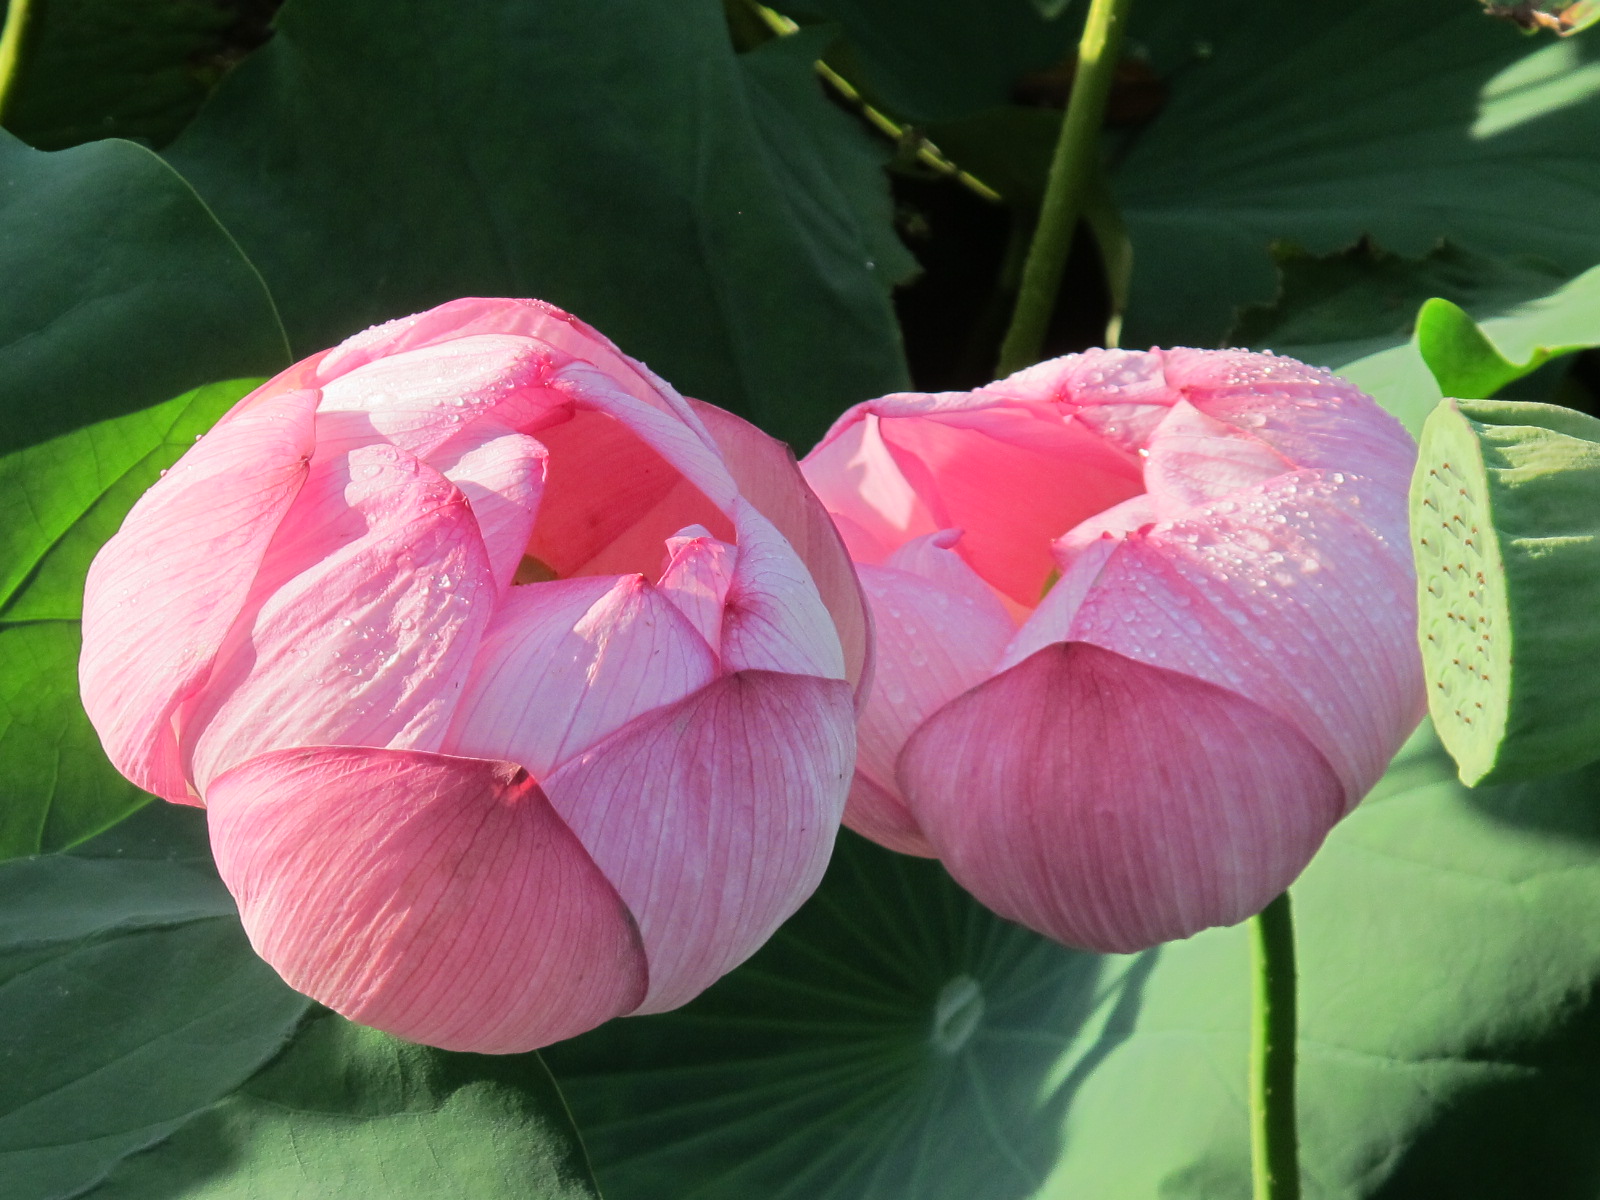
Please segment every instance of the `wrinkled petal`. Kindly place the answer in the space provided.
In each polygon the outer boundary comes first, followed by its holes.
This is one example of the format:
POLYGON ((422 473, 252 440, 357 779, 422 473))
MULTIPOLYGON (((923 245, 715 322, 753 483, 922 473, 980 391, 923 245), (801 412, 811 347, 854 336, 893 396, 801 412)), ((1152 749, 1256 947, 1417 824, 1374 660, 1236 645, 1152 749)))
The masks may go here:
POLYGON ((738 551, 726 600, 721 637, 721 657, 726 670, 773 670, 832 679, 845 679, 845 663, 837 629, 802 561, 774 526, 742 497, 735 507, 738 551))
POLYGON ((240 612, 275 532, 305 482, 313 449, 314 392, 291 392, 268 398, 205 436, 135 504, 118 533, 102 548, 89 569, 84 605, 80 682, 85 707, 114 765, 138 786, 175 802, 190 799, 171 718, 187 695, 202 684, 227 633, 240 612))
POLYGON ((827 509, 808 485, 789 447, 732 414, 706 403, 689 401, 723 456, 743 496, 782 534, 805 565, 833 621, 845 659, 846 677, 862 698, 871 678, 872 635, 865 601, 848 552, 827 509))
MULTIPOLYGON (((1147 663, 1175 669, 1238 692, 1299 728, 1338 771, 1352 804, 1371 787, 1422 715, 1425 703, 1415 631, 1414 580, 1405 522, 1405 493, 1335 473, 1296 472, 1194 510, 1186 519, 1127 536, 1108 557, 1066 629, 1055 623, 1054 640, 1085 640, 1147 663)), ((1009 667, 1037 647, 1021 634, 1001 664, 1009 667)), ((1036 635, 1047 619, 1042 608, 1024 632, 1036 635)))
POLYGON ((471 675, 461 693, 445 748, 450 753, 516 762, 540 778, 640 715, 699 690, 720 674, 714 654, 676 607, 641 577, 589 577, 514 587, 485 633, 471 675))
POLYGON ((1036 604, 1053 566, 1050 541, 1087 518, 1144 490, 1138 463, 1085 428, 1048 409, 1005 403, 974 411, 941 414, 935 417, 884 419, 883 437, 901 470, 932 509, 940 527, 965 530, 958 551, 986 581, 1024 607, 1036 604))
POLYGON ((1127 454, 1132 454, 1147 445, 1150 435, 1181 395, 1168 384, 1163 368, 1163 352, 1093 349, 1080 354, 1067 356, 1037 364, 980 390, 984 393, 1034 403, 1054 404, 1127 454))
POLYGON ((650 992, 638 1012, 659 1012, 684 1003, 750 955, 813 892, 826 867, 844 804, 855 748, 852 691, 843 681, 750 671, 721 678, 693 696, 643 716, 551 775, 543 784, 550 801, 579 837, 637 919, 649 963, 650 992))
MULTIPOLYGON (((894 766, 907 739, 929 715, 992 673, 1015 629, 995 594, 951 548, 960 536, 948 531, 911 542, 897 558, 909 566, 922 566, 921 574, 894 567, 861 566, 860 575, 872 608, 879 643, 875 685, 859 720, 858 774, 898 801, 894 766)), ((854 793, 847 819, 860 833, 879 825, 895 826, 897 814, 878 815, 866 810, 875 793, 863 792, 859 798, 854 793)))
POLYGON ((668 562, 657 585, 661 594, 671 601, 705 640, 713 652, 719 652, 726 596, 733 581, 737 548, 713 537, 701 526, 691 526, 667 541, 668 562))
POLYGON ((1119 541, 1124 535, 1156 522, 1155 508, 1149 494, 1141 494, 1091 517, 1058 538, 1052 545, 1052 553, 1058 570, 1064 573, 1069 572, 1081 554, 1092 545, 1109 536, 1119 541))
POLYGON ((1145 467, 1145 479, 1151 507, 1159 520, 1181 517, 1188 509, 1297 469, 1284 456, 1240 428, 1207 416, 1186 401, 1176 403, 1151 435, 1145 467))
POLYGON ((383 439, 420 458, 426 459, 439 447, 461 434, 464 428, 506 404, 514 396, 532 394, 542 409, 562 410, 567 400, 547 386, 553 367, 548 349, 529 339, 495 335, 465 336, 386 357, 347 372, 325 384, 318 412, 318 445, 328 449, 350 449, 383 439))
POLYGON ((481 436, 442 448, 429 463, 462 492, 470 507, 487 551, 493 576, 501 591, 510 586, 524 556, 538 511, 547 463, 546 447, 532 437, 506 431, 494 436, 481 436))
POLYGON ((522 1052, 573 1036, 636 1007, 647 988, 647 970, 637 930, 619 896, 532 780, 514 765, 392 750, 320 747, 281 750, 241 763, 215 780, 208 796, 211 840, 219 871, 234 896, 253 947, 294 987, 355 1021, 430 1046, 485 1053, 522 1052))
POLYGON ((955 879, 994 911, 1067 944, 1105 952, 1130 952, 1258 913, 1302 871, 1346 806, 1339 781, 1323 757, 1294 727, 1236 694, 1185 675, 1138 663, 1091 645, 1052 645, 948 705, 920 729, 901 758, 900 778, 918 822, 955 879))
POLYGON ((438 750, 492 607, 496 590, 476 523, 461 493, 427 467, 390 446, 372 446, 317 466, 265 559, 244 615, 231 631, 204 690, 181 719, 183 746, 192 752, 192 777, 203 796, 211 778, 247 758, 286 746, 339 744, 438 750))

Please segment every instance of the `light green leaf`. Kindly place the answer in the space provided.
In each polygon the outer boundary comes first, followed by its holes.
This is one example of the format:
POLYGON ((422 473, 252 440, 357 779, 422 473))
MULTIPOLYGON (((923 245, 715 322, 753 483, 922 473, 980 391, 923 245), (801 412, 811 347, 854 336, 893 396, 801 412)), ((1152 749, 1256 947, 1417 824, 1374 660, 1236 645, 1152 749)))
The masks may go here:
MULTIPOLYGON (((819 894, 747 965, 680 1012, 618 1022, 546 1052, 587 1137, 608 1200, 834 1200, 1213 1199, 1249 1194, 1245 1096, 1249 987, 1244 930, 1218 930, 1138 956, 1103 958, 1062 949, 984 912, 930 863, 884 853, 847 834, 819 894)), ((1494 1200, 1588 1196, 1600 1156, 1590 1130, 1600 1115, 1600 1003, 1600 813, 1597 772, 1511 788, 1465 790, 1433 738, 1419 733, 1369 800, 1339 827, 1295 890, 1303 975, 1302 1105, 1308 1200, 1494 1200)))
POLYGON ((0 1063, 0 1172, 7 1200, 42 1200, 76 1195, 100 1179, 122 1158, 159 1140, 244 1081, 281 1046, 308 1006, 250 951, 227 894, 204 856, 203 816, 162 804, 130 821, 102 846, 90 842, 81 853, 0 862, 0 1063))
POLYGON ((846 404, 906 386, 896 323, 873 256, 885 231, 867 234, 834 169, 860 152, 848 122, 773 119, 812 70, 800 54, 741 63, 716 0, 666 6, 637 0, 558 0, 533 6, 508 0, 466 6, 432 0, 397 9, 373 0, 292 0, 280 11, 275 38, 234 72, 168 154, 259 262, 285 314, 298 353, 315 352, 369 323, 413 312, 464 294, 538 296, 573 310, 686 392, 751 416, 804 449, 846 404), (775 89, 774 72, 797 80, 775 89))

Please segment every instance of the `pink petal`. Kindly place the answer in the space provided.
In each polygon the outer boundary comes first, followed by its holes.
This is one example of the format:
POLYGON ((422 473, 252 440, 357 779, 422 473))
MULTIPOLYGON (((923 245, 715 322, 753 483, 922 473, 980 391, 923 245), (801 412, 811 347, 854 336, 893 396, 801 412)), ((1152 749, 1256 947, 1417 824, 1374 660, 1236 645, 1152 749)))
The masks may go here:
POLYGON ((712 536, 700 526, 691 526, 667 541, 668 563, 657 586, 662 594, 671 601, 701 635, 714 652, 719 652, 726 597, 734 577, 735 547, 712 536))
MULTIPOLYGON (((424 460, 477 420, 516 400, 520 418, 527 421, 529 400, 538 411, 564 411, 567 398, 547 387, 554 367, 548 350, 530 339, 496 335, 478 335, 396 353, 342 374, 325 384, 318 412, 318 441, 324 449, 348 449, 385 439, 424 460)), ((504 432, 504 420, 494 432, 504 432)))
POLYGON ((523 559, 537 515, 547 463, 546 447, 532 437, 505 431, 495 435, 488 423, 480 423, 474 437, 445 445, 431 457, 430 464, 461 491, 470 506, 489 557, 492 574, 501 590, 509 587, 523 559))
POLYGON ((1052 553, 1059 571, 1068 572, 1081 554, 1092 545, 1104 539, 1108 535, 1119 540, 1125 535, 1157 521, 1155 507, 1149 494, 1140 494, 1087 519, 1057 539, 1052 545, 1052 553))
POLYGON ((642 714, 681 699, 710 683, 719 673, 715 655, 678 609, 640 576, 588 577, 515 587, 494 616, 458 702, 445 749, 450 753, 516 762, 540 778, 642 714))
POLYGON ((1077 423, 1063 420, 1054 409, 999 402, 983 409, 924 417, 884 419, 883 436, 907 480, 931 507, 941 527, 965 530, 958 551, 988 583, 1026 607, 1037 603, 1053 565, 1049 542, 1085 519, 1144 490, 1138 463, 1077 423))
POLYGON ((1409 483, 1416 447, 1402 425, 1354 385, 1322 369, 1273 355, 1234 350, 1210 351, 1179 349, 1162 353, 1167 382, 1207 416, 1246 430, 1297 467, 1327 469, 1368 476, 1402 489, 1409 483))
POLYGON ((845 679, 845 662, 837 629, 802 561, 774 526, 742 497, 735 507, 738 551, 726 599, 720 647, 722 662, 728 671, 751 669, 780 671, 833 679, 845 679))
POLYGON ((938 857, 922 833, 911 811, 899 794, 897 783, 892 790, 880 785, 863 773, 858 765, 848 796, 844 814, 844 824, 855 832, 895 852, 922 857, 938 857))
POLYGON ((1151 435, 1144 477, 1156 519, 1166 520, 1181 516, 1189 509, 1296 469, 1294 465, 1269 446, 1237 427, 1205 415, 1185 400, 1175 404, 1151 435))
POLYGON ((889 566, 861 566, 860 576, 871 605, 878 639, 875 684, 859 720, 857 774, 877 789, 853 793, 846 823, 869 838, 878 826, 898 831, 902 825, 897 812, 875 813, 877 792, 900 804, 894 766, 905 743, 923 721, 956 696, 986 679, 993 671, 1015 629, 996 595, 951 548, 960 535, 948 531, 910 542, 896 557, 921 573, 889 566))
POLYGON ((872 403, 854 406, 839 419, 824 438, 799 464, 805 479, 849 540, 854 561, 880 563, 883 556, 910 538, 938 531, 940 525, 924 500, 918 495, 882 439, 882 419, 869 410, 872 403), (869 553, 880 546, 880 553, 869 553))
MULTIPOLYGON (((1425 705, 1415 630, 1414 577, 1406 530, 1405 493, 1337 473, 1303 471, 1285 475, 1193 511, 1185 519, 1128 536, 1109 557, 1066 628, 1054 622, 1052 640, 1085 640, 1147 663, 1178 670, 1238 692, 1299 728, 1337 770, 1352 805, 1374 784, 1401 742, 1420 719, 1425 705)), ((1003 661, 1009 667, 1037 646, 1026 628, 1003 661)), ((1052 619, 1043 607, 1029 626, 1052 619)))
POLYGON ((209 825, 217 866, 234 897, 253 947, 293 986, 349 1018, 407 1039, 452 1050, 498 1053, 522 1052, 575 1035, 636 1007, 646 990, 646 967, 638 933, 619 897, 532 780, 514 765, 403 751, 318 747, 282 750, 245 761, 217 778, 209 792, 209 825))
POLYGON ((463 337, 498 334, 537 339, 561 360, 592 363, 635 398, 666 411, 686 412, 683 399, 640 363, 621 353, 611 341, 587 324, 551 304, 538 300, 472 297, 455 300, 419 314, 392 321, 357 334, 326 354, 319 377, 326 381, 382 357, 463 337))
POLYGON ((555 772, 544 784, 552 803, 584 843, 638 920, 649 964, 650 992, 638 1011, 656 1013, 684 1003, 751 954, 816 887, 826 866, 844 804, 855 746, 851 690, 845 682, 753 671, 726 676, 675 705, 649 713, 555 772))
POLYGON ((396 448, 379 444, 330 461, 319 461, 263 563, 244 615, 230 633, 206 686, 179 721, 196 785, 203 795, 211 778, 247 758, 288 746, 335 744, 438 750, 494 602, 496 589, 475 520, 460 492, 430 469, 396 448))
POLYGON ((788 446, 724 410, 702 402, 689 401, 720 451, 742 495, 783 535, 806 566, 835 625, 845 658, 846 676, 860 697, 870 679, 872 636, 864 598, 848 553, 826 508, 808 486, 788 446))
POLYGON ((661 567, 661 549, 667 538, 689 525, 700 524, 721 540, 734 541, 732 520, 669 461, 620 418, 599 411, 577 410, 569 421, 541 430, 537 435, 550 454, 543 500, 528 552, 549 566, 557 576, 638 573, 653 577, 661 567))
POLYGON ((315 392, 290 392, 267 398, 208 434, 135 504, 118 533, 105 544, 90 567, 85 595, 80 679, 85 707, 114 765, 137 785, 175 802, 190 798, 171 721, 182 700, 205 680, 218 649, 242 607, 273 535, 306 479, 312 453, 315 392))
POLYGON ((901 761, 901 779, 917 818, 951 875, 992 910, 1065 943, 1105 952, 1130 952, 1250 917, 1286 888, 1310 859, 1345 807, 1340 783, 1318 751, 1292 726, 1237 695, 1184 675, 1139 663, 1092 646, 1068 644, 1049 647, 943 708, 914 737, 901 761))
POLYGON ((1163 351, 1092 350, 1040 363, 982 389, 984 393, 1036 403, 1053 404, 1129 455, 1146 446, 1151 433, 1182 394, 1168 384, 1163 368, 1163 351))

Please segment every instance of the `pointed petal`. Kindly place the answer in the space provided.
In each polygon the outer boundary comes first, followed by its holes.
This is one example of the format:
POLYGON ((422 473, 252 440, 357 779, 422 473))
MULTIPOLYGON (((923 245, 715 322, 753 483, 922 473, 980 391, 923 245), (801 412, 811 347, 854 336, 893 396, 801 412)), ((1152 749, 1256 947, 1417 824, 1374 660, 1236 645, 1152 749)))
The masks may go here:
POLYGON ((1085 520, 1053 542, 1052 551, 1057 567, 1063 573, 1069 572, 1077 558, 1089 547, 1109 536, 1116 540, 1144 526, 1154 524, 1157 519, 1154 506, 1149 494, 1140 494, 1085 520))
POLYGON ((850 688, 843 682, 749 670, 725 677, 675 705, 647 714, 548 777, 544 791, 621 894, 639 924, 650 968, 650 991, 639 1012, 659 1012, 684 1003, 753 953, 817 886, 829 857, 844 804, 854 752, 854 719, 850 688))
POLYGON ((524 557, 539 506, 547 463, 546 448, 534 438, 506 431, 491 437, 485 427, 478 437, 445 446, 431 457, 430 464, 461 491, 470 507, 488 553, 492 574, 502 592, 509 587, 524 557))
POLYGON ((591 577, 514 587, 486 633, 471 676, 462 690, 445 748, 451 753, 516 762, 542 780, 562 763, 583 752, 635 718, 698 691, 720 674, 714 654, 681 613, 639 575, 617 578, 591 577))
POLYGON ((244 603, 273 535, 305 482, 313 449, 315 392, 291 392, 268 398, 208 434, 139 500, 90 566, 85 594, 80 679, 85 707, 114 765, 137 785, 175 802, 190 796, 171 717, 186 696, 204 681, 218 650, 244 603))
POLYGON ((673 603, 715 652, 720 652, 721 634, 726 596, 734 578, 735 547, 711 536, 702 526, 690 526, 667 540, 668 563, 657 586, 662 594, 673 603))
POLYGON ((1049 542, 1087 518, 1144 490, 1138 462, 1074 422, 1064 421, 1056 410, 1004 402, 973 411, 883 420, 883 437, 903 472, 938 517, 940 527, 960 528, 966 533, 957 550, 982 578, 1023 606, 1036 604, 1053 565, 1049 542))
POLYGON ((265 560, 245 613, 219 653, 210 680, 181 720, 184 749, 192 754, 192 775, 203 796, 212 777, 249 757, 288 746, 335 744, 437 750, 494 603, 495 588, 476 523, 460 492, 426 466, 392 447, 380 444, 318 465, 265 560))
POLYGON ((837 629, 807 570, 784 537, 751 505, 741 498, 735 508, 738 548, 732 581, 728 590, 721 637, 721 657, 726 670, 772 670, 832 679, 845 678, 845 663, 837 629))
POLYGON ((518 1053, 575 1035, 636 1007, 646 989, 646 968, 638 933, 619 897, 532 780, 514 765, 401 751, 318 747, 277 751, 242 763, 213 781, 208 815, 213 851, 253 946, 293 986, 353 1020, 423 1044, 479 1053, 518 1053))
POLYGON ((839 529, 806 482, 790 448, 741 419, 713 405, 689 401, 720 450, 741 494, 782 534, 806 566, 835 625, 845 658, 846 676, 861 698, 870 679, 872 636, 864 598, 839 529))
MULTIPOLYGON (((1335 767, 1353 803, 1370 788, 1422 715, 1425 702, 1415 630, 1414 573, 1406 538, 1405 493, 1335 473, 1305 471, 1288 474, 1193 511, 1180 521, 1128 536, 1108 559, 1060 638, 1088 641, 1145 662, 1176 669, 1241 693, 1299 728, 1335 767)), ((1029 648, 1022 638, 1007 654, 1008 666, 1029 648)))
MULTIPOLYGON (((925 719, 955 697, 986 679, 993 671, 1015 629, 997 597, 951 548, 959 536, 950 531, 911 542, 897 558, 909 565, 922 565, 924 575, 892 567, 861 566, 860 575, 872 607, 878 642, 875 684, 859 721, 858 775, 899 801, 894 766, 908 738, 925 719)), ((859 803, 854 793, 847 820, 856 831, 872 837, 871 826, 898 824, 892 811, 881 816, 868 812, 859 826, 855 820, 873 796, 864 792, 859 803)))
POLYGON ((1239 696, 1198 680, 1081 644, 1051 646, 945 707, 916 734, 901 760, 901 778, 917 818, 952 876, 992 910, 1068 944, 1106 952, 1129 952, 1245 919, 1265 906, 1301 872, 1344 809, 1343 789, 1325 760, 1295 728, 1239 696))
POLYGON ((1149 497, 1157 519, 1167 520, 1182 516, 1188 509, 1296 469, 1286 458, 1240 428, 1207 416, 1186 401, 1176 403, 1151 435, 1144 475, 1149 497))

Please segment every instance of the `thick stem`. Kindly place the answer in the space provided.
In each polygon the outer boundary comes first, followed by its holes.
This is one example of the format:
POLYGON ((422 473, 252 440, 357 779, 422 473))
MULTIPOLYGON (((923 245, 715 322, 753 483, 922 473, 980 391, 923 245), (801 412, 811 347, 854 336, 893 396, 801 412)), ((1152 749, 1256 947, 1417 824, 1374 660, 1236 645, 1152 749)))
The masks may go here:
POLYGON ((1039 356, 1054 307, 1066 261, 1088 189, 1123 30, 1131 0, 1092 0, 1079 48, 1075 76, 1048 175, 1045 195, 1025 266, 1012 321, 1001 348, 998 372, 1001 377, 1035 362, 1039 356))
POLYGON ((1298 1200, 1300 1193, 1296 1106, 1296 972, 1294 933, 1288 892, 1274 899, 1252 922, 1253 1008, 1250 1103, 1254 1200, 1298 1200))

